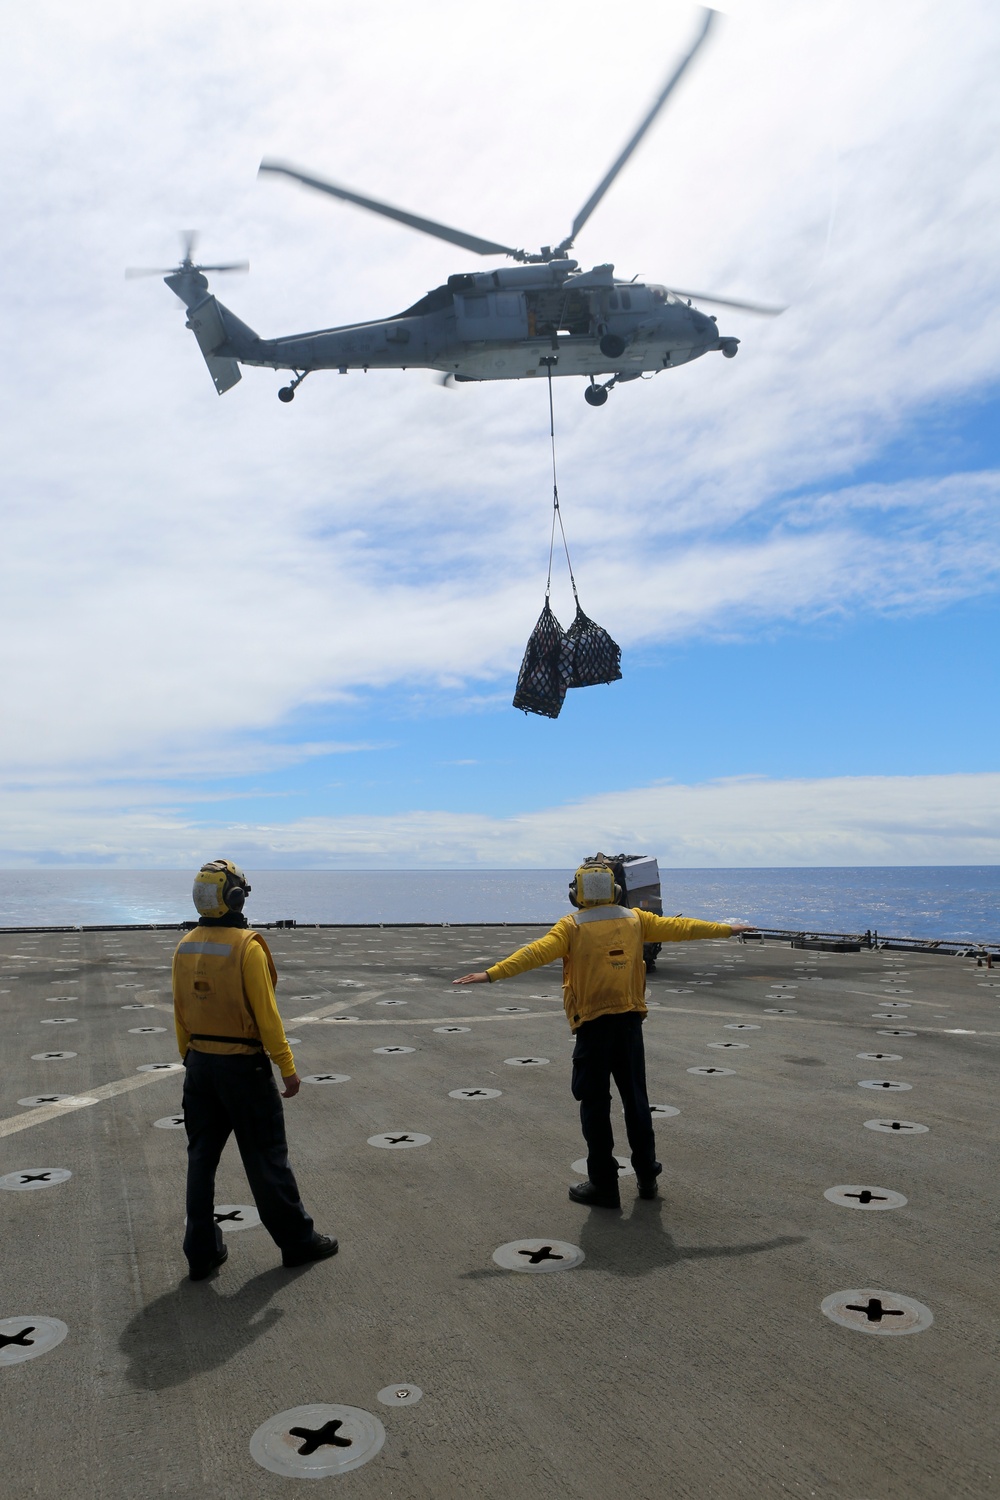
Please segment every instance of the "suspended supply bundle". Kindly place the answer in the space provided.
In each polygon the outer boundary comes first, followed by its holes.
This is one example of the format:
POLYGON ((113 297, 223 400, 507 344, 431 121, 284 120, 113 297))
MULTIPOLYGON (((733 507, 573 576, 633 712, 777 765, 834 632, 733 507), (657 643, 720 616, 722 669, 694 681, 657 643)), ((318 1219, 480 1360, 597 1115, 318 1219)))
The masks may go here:
POLYGON ((554 719, 558 717, 568 688, 611 683, 621 678, 620 648, 605 630, 590 619, 581 608, 562 520, 557 487, 551 366, 549 362, 548 375, 553 482, 553 510, 548 571, 543 609, 529 639, 521 666, 513 701, 513 707, 554 719), (555 529, 558 520, 576 609, 575 619, 565 632, 551 609, 550 598, 555 529))
POLYGON ((558 717, 568 687, 573 683, 573 646, 551 609, 547 590, 543 610, 530 636, 521 666, 513 700, 514 707, 554 719, 558 717))
POLYGON ((574 587, 574 595, 576 602, 576 615, 565 636, 566 641, 572 643, 572 672, 570 688, 611 683, 622 678, 620 667, 621 650, 606 631, 590 619, 582 610, 574 587))

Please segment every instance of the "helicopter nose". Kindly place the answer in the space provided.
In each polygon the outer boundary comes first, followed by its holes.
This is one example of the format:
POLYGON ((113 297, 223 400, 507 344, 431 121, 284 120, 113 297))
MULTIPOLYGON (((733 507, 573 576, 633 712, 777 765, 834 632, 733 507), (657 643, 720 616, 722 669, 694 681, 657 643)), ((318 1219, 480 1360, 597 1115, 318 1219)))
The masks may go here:
POLYGON ((691 313, 695 328, 699 335, 706 337, 715 337, 717 333, 717 326, 714 318, 701 312, 693 307, 691 313))

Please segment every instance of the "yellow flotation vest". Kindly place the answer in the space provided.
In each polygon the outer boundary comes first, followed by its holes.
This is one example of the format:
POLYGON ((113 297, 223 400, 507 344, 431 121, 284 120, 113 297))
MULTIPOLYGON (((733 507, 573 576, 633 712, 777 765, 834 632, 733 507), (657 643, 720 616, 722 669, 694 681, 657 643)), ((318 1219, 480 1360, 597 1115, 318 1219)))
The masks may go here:
POLYGON ((641 921, 633 911, 616 905, 602 905, 578 911, 570 918, 569 953, 564 962, 564 1007, 572 1029, 601 1015, 633 1011, 645 1016, 645 966, 643 960, 643 935, 641 921))
POLYGON ((190 1037, 190 1045, 194 1050, 219 1054, 249 1055, 264 1048, 257 1024, 247 1000, 242 981, 242 961, 245 950, 252 943, 259 943, 265 953, 273 984, 277 982, 277 972, 267 945, 262 936, 253 929, 197 926, 182 940, 175 951, 173 966, 173 988, 175 1013, 190 1037))

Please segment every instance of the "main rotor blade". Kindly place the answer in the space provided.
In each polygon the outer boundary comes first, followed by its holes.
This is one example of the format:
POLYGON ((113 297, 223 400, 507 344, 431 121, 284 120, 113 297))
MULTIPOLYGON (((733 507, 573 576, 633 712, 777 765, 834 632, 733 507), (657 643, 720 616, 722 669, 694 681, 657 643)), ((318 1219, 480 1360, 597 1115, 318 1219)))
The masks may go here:
POLYGON ((705 294, 698 292, 681 290, 670 285, 669 289, 674 295, 679 297, 745 311, 764 316, 778 316, 788 309, 784 306, 775 306, 736 300, 705 294))
POLYGON ((250 268, 250 262, 247 260, 239 262, 215 265, 199 265, 193 269, 203 272, 248 272, 250 268))
POLYGON ((265 159, 260 163, 259 172, 285 175, 307 186, 376 213, 480 255, 494 255, 499 254, 520 258, 523 253, 505 245, 474 236, 355 193, 330 182, 304 173, 286 164, 265 159))
POLYGON ((573 245, 578 234, 648 131, 707 37, 709 30, 718 12, 711 9, 704 9, 702 26, 688 52, 667 80, 644 119, 603 179, 577 215, 573 222, 571 235, 559 245, 558 250, 563 253, 573 245))

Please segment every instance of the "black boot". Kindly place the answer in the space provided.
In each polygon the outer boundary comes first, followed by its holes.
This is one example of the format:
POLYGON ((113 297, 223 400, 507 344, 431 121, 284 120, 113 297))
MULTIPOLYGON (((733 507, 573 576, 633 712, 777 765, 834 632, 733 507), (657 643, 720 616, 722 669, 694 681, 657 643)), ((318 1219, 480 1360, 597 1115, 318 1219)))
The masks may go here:
POLYGON ((283 1252, 282 1265, 289 1268, 303 1265, 332 1256, 338 1252, 338 1239, 325 1235, 317 1234, 300 1249, 283 1252))
POLYGON ((589 1180, 583 1183, 571 1186, 568 1191, 569 1198, 573 1201, 582 1205, 614 1209, 619 1209, 621 1205, 619 1191, 617 1185, 606 1189, 602 1189, 589 1180))
POLYGON ((658 1194, 657 1178, 662 1171, 662 1165, 656 1161, 652 1175, 646 1176, 637 1174, 638 1194, 641 1199, 651 1200, 656 1198, 658 1194))
POLYGON ((224 1246, 210 1261, 196 1265, 190 1263, 189 1277, 190 1281, 199 1281, 207 1278, 227 1260, 229 1254, 228 1247, 224 1246))

